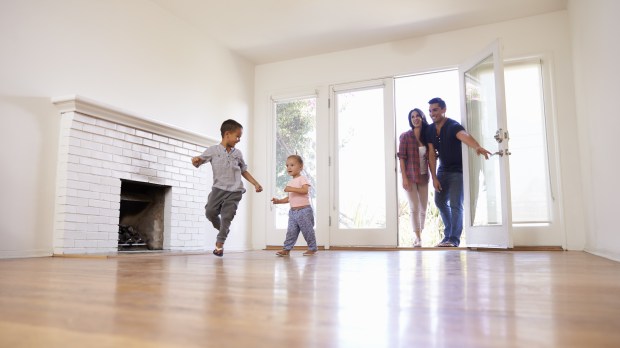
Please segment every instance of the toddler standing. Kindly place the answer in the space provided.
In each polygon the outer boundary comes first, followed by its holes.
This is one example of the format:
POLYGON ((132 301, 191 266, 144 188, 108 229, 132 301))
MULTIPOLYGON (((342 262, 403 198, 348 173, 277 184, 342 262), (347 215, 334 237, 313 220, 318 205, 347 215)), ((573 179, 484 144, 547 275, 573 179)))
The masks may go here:
POLYGON ((297 155, 292 155, 288 157, 286 162, 287 172, 293 179, 287 183, 284 192, 288 192, 288 196, 282 199, 272 198, 272 204, 281 204, 290 203, 288 226, 286 237, 282 250, 275 254, 282 257, 289 256, 291 250, 295 244, 301 231, 304 238, 308 246, 308 250, 302 254, 305 256, 311 256, 315 254, 317 249, 314 227, 314 216, 308 194, 310 185, 307 179, 301 173, 303 166, 303 159, 297 155))

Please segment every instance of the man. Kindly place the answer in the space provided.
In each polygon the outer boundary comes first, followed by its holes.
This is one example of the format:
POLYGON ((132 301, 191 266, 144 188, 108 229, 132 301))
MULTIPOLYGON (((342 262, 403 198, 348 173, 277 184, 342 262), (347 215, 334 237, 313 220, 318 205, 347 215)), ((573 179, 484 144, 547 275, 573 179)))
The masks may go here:
POLYGON ((463 175, 461 142, 476 150, 477 155, 483 155, 486 160, 491 153, 483 148, 479 144, 471 135, 467 133, 462 125, 455 121, 446 117, 446 103, 440 98, 434 98, 429 101, 429 114, 433 122, 427 129, 426 138, 429 149, 429 163, 435 191, 435 203, 439 210, 445 227, 444 238, 437 246, 442 247, 459 247, 463 224, 463 175), (440 164, 438 170, 436 164, 438 157, 440 164))

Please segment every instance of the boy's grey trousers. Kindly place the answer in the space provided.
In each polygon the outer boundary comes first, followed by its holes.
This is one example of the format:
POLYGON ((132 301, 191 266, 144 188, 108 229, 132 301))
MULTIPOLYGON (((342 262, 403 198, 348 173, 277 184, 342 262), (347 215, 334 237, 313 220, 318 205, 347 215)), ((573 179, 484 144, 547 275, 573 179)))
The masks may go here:
POLYGON ((208 197, 208 201, 205 207, 205 214, 207 218, 219 232, 217 236, 217 242, 224 243, 229 233, 231 223, 234 217, 243 193, 240 191, 235 192, 227 191, 214 187, 208 197))

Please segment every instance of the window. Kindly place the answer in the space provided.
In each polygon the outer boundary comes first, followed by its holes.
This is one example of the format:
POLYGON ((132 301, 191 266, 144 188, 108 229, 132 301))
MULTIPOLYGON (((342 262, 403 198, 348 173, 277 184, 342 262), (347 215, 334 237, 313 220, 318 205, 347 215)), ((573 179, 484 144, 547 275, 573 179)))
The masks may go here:
POLYGON ((510 138, 510 171, 513 224, 534 223, 550 223, 552 208, 548 161, 545 114, 543 90, 542 65, 540 59, 529 59, 512 62, 506 62, 504 68, 505 76, 506 108, 509 134, 510 138))
MULTIPOLYGON (((282 198, 288 195, 283 190, 291 179, 286 170, 286 160, 289 155, 298 154, 304 159, 304 168, 302 173, 309 181, 311 185, 309 193, 311 203, 314 207, 316 193, 316 97, 306 97, 297 99, 290 99, 283 101, 274 101, 276 135, 275 154, 276 158, 275 165, 275 189, 274 196, 282 198)), ((286 229, 288 218, 288 205, 275 205, 275 229, 286 229)))

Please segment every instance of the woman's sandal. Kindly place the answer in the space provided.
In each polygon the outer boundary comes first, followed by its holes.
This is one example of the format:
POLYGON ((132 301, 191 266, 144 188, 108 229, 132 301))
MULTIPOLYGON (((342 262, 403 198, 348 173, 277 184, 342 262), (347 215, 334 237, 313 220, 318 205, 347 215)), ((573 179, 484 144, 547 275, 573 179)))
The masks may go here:
POLYGON ((223 250, 223 248, 220 248, 216 246, 217 247, 213 250, 213 254, 219 257, 222 257, 224 253, 223 250))

